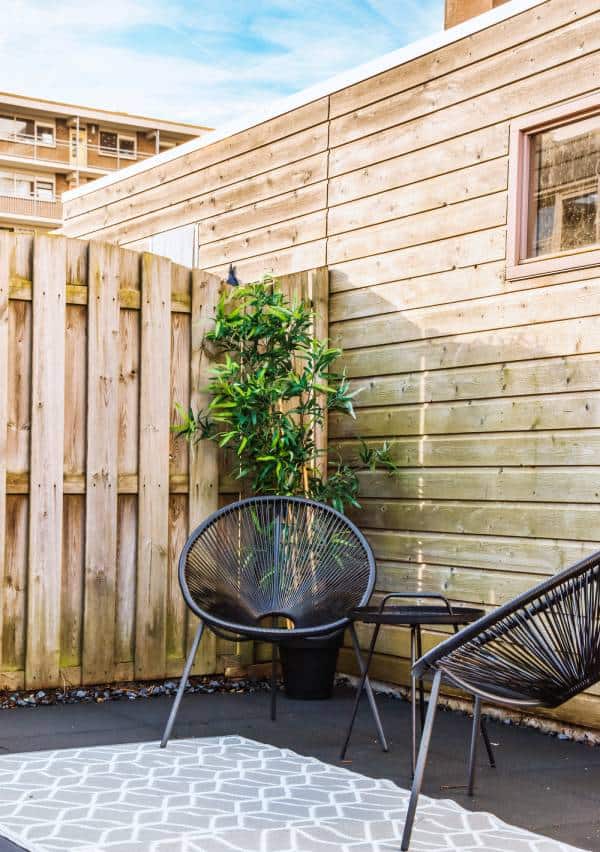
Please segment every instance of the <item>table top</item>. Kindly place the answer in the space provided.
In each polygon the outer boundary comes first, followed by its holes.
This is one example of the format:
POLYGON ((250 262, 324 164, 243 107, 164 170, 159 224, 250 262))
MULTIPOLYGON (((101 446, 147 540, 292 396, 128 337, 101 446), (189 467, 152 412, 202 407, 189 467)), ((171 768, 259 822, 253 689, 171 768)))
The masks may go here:
POLYGON ((485 611, 479 608, 459 606, 452 606, 452 613, 443 605, 432 605, 428 604, 420 605, 387 605, 381 613, 378 606, 359 607, 353 610, 350 616, 351 620, 366 623, 388 625, 463 625, 471 623, 484 615, 485 611))

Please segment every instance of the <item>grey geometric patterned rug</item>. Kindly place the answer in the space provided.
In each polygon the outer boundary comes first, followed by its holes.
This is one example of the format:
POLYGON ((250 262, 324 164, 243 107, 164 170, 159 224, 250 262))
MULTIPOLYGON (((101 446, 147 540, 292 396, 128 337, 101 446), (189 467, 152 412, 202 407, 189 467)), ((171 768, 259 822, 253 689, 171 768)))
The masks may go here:
MULTIPOLYGON (((33 852, 99 852, 342 852, 385 852, 398 849, 409 793, 387 780, 372 779, 312 758, 236 736, 173 741, 162 751, 155 742, 18 754, 0 757, 0 833, 33 852)), ((489 814, 469 812, 451 801, 421 797, 410 850, 480 852, 577 852, 574 848, 511 826, 489 814)))

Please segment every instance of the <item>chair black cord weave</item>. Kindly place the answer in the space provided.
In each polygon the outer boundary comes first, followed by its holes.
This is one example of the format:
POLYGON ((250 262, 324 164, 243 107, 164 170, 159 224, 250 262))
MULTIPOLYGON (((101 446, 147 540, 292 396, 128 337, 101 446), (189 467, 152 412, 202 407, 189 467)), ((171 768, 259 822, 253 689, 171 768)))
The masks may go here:
MULTIPOLYGON (((600 680, 600 551, 571 566, 463 629, 425 654, 413 668, 414 677, 435 674, 401 848, 408 851, 442 677, 475 695, 475 713, 479 714, 482 699, 516 708, 535 707, 556 708, 600 680)), ((476 742, 472 740, 469 775, 469 792, 473 790, 476 742)))
POLYGON ((197 637, 188 658, 176 700, 162 742, 166 745, 198 644, 205 626, 217 634, 236 639, 250 638, 275 643, 296 637, 318 637, 341 631, 349 624, 349 614, 355 607, 367 604, 373 590, 376 574, 373 554, 364 536, 346 517, 329 506, 298 497, 263 496, 235 502, 214 513, 192 533, 182 552, 179 563, 179 580, 186 603, 201 621, 197 637))

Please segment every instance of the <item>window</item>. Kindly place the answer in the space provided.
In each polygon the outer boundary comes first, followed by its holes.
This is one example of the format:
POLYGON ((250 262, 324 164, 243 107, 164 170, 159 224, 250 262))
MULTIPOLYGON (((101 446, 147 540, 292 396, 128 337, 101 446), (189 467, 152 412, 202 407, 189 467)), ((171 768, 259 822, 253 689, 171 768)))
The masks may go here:
POLYGON ((0 195, 6 195, 22 198, 36 198, 46 201, 55 201, 55 187, 54 180, 47 176, 40 176, 21 174, 14 172, 2 172, 0 175, 0 195))
POLYGON ((45 124, 36 122, 36 140, 38 144, 53 146, 55 145, 55 127, 51 124, 45 124))
POLYGON ((113 131, 100 131, 100 153, 104 155, 116 157, 117 156, 126 158, 135 159, 136 155, 136 141, 135 137, 125 136, 113 131))
POLYGON ((38 199, 52 201, 54 200, 54 183, 50 180, 44 180, 36 179, 36 196, 38 199))
POLYGON ((55 125, 53 121, 37 121, 32 118, 28 118, 5 114, 0 116, 0 139, 23 142, 33 144, 34 142, 40 145, 55 146, 55 125))
POLYGON ((600 99, 593 104, 586 98, 571 106, 536 114, 512 128, 509 198, 508 243, 508 277, 523 277, 600 263, 600 99))

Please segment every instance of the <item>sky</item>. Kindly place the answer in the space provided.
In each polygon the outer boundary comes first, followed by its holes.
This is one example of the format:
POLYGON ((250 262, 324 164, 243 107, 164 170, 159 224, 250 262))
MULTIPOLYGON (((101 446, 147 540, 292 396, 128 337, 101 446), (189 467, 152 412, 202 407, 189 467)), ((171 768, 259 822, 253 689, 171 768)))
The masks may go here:
POLYGON ((2 26, 0 30, 0 90, 216 127, 238 121, 244 114, 267 108, 277 100, 443 28, 443 0, 225 0, 2 0, 2 26))

